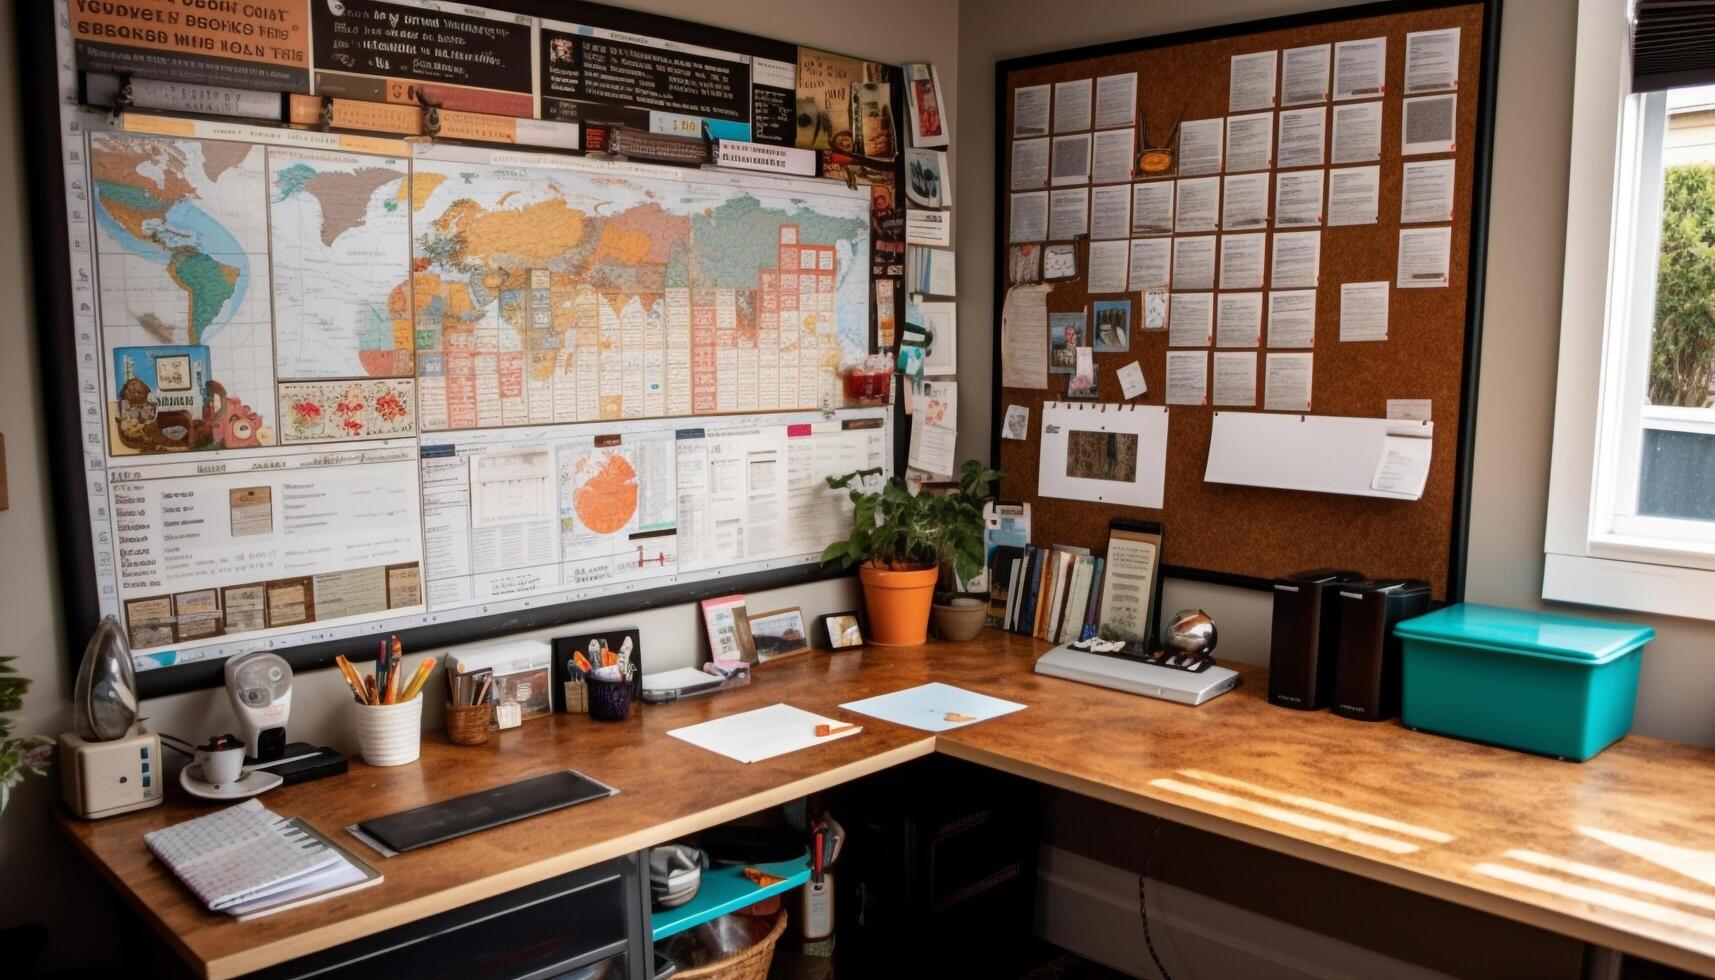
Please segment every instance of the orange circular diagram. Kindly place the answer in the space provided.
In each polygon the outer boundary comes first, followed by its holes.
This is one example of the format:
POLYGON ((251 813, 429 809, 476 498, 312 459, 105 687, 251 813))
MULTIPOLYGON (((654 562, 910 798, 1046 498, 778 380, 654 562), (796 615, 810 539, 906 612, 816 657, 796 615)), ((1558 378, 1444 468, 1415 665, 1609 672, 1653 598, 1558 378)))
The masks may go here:
POLYGON ((594 466, 594 470, 573 492, 573 504, 578 520, 587 530, 599 534, 610 534, 620 531, 629 523, 637 508, 638 492, 635 468, 623 455, 609 454, 597 459, 583 460, 579 468, 594 466))

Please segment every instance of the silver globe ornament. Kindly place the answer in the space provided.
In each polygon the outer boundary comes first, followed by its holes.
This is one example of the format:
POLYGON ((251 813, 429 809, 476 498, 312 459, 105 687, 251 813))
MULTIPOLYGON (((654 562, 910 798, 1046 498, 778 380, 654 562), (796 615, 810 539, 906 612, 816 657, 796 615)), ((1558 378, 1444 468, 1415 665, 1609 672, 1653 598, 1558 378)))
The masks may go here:
POLYGON ((1169 622, 1166 634, 1165 644, 1168 650, 1180 655, 1196 658, 1203 658, 1212 655, 1217 645, 1217 629, 1211 617, 1201 609, 1185 609, 1174 613, 1169 622))

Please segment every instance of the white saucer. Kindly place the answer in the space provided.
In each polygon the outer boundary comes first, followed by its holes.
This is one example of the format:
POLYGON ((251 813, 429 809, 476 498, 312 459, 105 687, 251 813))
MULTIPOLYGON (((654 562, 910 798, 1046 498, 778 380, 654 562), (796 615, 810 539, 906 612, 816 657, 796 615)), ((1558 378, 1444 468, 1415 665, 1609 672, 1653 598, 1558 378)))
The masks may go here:
POLYGON ((194 796, 209 800, 226 801, 246 799, 277 787, 283 783, 283 778, 276 773, 265 770, 247 770, 232 782, 225 784, 212 784, 203 780, 200 764, 192 762, 181 769, 180 780, 181 787, 194 796))

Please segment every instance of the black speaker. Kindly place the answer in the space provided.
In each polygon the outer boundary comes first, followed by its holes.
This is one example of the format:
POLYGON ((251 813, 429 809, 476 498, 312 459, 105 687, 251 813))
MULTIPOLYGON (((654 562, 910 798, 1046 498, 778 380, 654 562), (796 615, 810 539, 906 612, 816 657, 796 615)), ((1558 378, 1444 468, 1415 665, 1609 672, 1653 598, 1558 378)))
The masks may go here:
POLYGON ((1339 619, 1336 596, 1340 587, 1365 581, 1361 573, 1349 570, 1317 569, 1295 573, 1275 582, 1267 697, 1272 704, 1302 710, 1319 710, 1331 702, 1339 644, 1339 619))
POLYGON ((1398 622, 1429 612, 1431 597, 1428 582, 1394 579, 1340 586, 1337 590, 1340 622, 1340 639, 1333 712, 1341 716, 1367 721, 1383 721, 1398 715, 1400 702, 1400 642, 1392 630, 1398 622))

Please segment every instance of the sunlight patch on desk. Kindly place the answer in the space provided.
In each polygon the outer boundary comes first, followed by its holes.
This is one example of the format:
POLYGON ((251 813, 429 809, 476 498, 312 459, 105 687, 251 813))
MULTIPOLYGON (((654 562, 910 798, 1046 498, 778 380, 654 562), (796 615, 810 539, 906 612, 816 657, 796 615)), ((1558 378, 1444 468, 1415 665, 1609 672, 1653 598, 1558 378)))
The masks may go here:
POLYGON ((1683 904, 1715 912, 1715 897, 1658 881, 1533 851, 1515 849, 1506 851, 1505 856, 1515 861, 1553 870, 1683 904))
POLYGON ((1242 780, 1194 769, 1178 770, 1177 775, 1280 803, 1378 829, 1439 844, 1445 844, 1455 839, 1454 835, 1351 809, 1346 807, 1291 793, 1271 789, 1242 780))
POLYGON ((1290 825, 1313 832, 1329 835, 1396 854, 1410 854, 1420 850, 1419 845, 1384 836, 1269 804, 1262 803, 1174 779, 1160 778, 1150 781, 1150 786, 1290 825))
POLYGON ((1715 938, 1715 919, 1701 916, 1612 892, 1543 875, 1502 864, 1484 862, 1473 867, 1475 873, 1575 901, 1709 937, 1715 938))
POLYGON ((1715 887, 1715 852, 1672 845, 1628 834, 1580 825, 1579 833, 1706 885, 1715 887))

